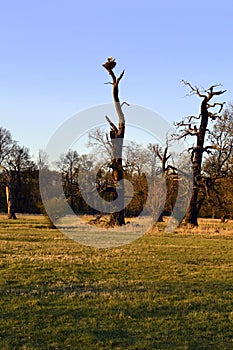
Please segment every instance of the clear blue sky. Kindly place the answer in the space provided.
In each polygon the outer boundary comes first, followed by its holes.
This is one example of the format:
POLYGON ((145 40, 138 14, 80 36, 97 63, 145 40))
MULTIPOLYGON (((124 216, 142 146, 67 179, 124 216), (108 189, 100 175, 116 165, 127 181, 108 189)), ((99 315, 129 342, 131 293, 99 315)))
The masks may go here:
POLYGON ((215 83, 222 83, 227 92, 224 96, 224 100, 233 102, 233 47, 232 43, 233 31, 233 0, 211 1, 189 1, 185 0, 169 1, 146 0, 142 1, 120 1, 36 0, 9 0, 0 2, 0 116, 0 125, 10 130, 13 137, 21 144, 30 148, 34 155, 39 148, 45 148, 48 140, 58 126, 71 116, 79 111, 93 106, 111 101, 110 85, 103 85, 109 79, 101 65, 109 55, 116 57, 118 62, 116 73, 125 67, 126 73, 121 83, 121 99, 153 109, 169 120, 177 120, 186 115, 197 113, 200 100, 196 97, 185 97, 188 90, 180 83, 181 79, 189 80, 192 84, 207 87, 215 83))

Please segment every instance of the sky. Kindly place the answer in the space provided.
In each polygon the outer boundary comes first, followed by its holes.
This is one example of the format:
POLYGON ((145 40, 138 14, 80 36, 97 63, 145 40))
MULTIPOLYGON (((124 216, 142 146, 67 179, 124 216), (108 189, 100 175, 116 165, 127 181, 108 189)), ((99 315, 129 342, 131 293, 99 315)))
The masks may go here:
POLYGON ((56 129, 69 118, 78 112, 94 106, 112 101, 110 85, 103 84, 109 79, 102 65, 110 55, 117 59, 116 74, 125 69, 125 75, 121 82, 120 91, 121 100, 154 110, 169 121, 176 121, 188 115, 198 113, 200 101, 197 96, 185 96, 189 91, 180 81, 184 79, 195 85, 206 88, 215 83, 221 83, 227 91, 222 97, 225 102, 233 102, 233 76, 232 72, 233 52, 232 38, 233 34, 233 0, 212 1, 158 0, 131 1, 123 0, 114 1, 42 0, 10 0, 6 1, 0 0, 0 126, 8 129, 19 144, 30 148, 32 154, 35 158, 39 149, 44 149, 56 129))

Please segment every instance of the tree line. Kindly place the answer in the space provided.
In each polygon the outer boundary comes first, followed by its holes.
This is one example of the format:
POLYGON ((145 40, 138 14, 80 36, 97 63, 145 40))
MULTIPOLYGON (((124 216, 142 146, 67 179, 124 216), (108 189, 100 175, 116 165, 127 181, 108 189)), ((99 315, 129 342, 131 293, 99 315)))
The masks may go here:
MULTIPOLYGON (((145 203, 150 203, 146 208, 145 214, 153 215, 154 221, 162 221, 164 215, 171 215, 177 201, 180 179, 188 176, 184 171, 180 175, 178 163, 183 164, 184 169, 186 162, 192 165, 192 190, 189 204, 185 217, 184 222, 193 226, 198 226, 198 216, 206 217, 219 218, 223 221, 232 217, 233 195, 233 171, 232 167, 233 153, 233 105, 224 106, 224 102, 215 99, 222 96, 225 92, 219 85, 213 85, 206 89, 201 89, 184 80, 183 85, 189 88, 189 95, 196 95, 200 100, 200 109, 198 114, 189 116, 175 123, 176 128, 174 134, 168 139, 164 148, 157 144, 150 144, 143 146, 135 140, 124 144, 124 136, 126 124, 123 109, 125 102, 121 103, 119 97, 119 85, 124 75, 124 71, 117 77, 113 70, 117 64, 111 56, 103 65, 109 74, 111 78, 113 100, 118 117, 118 125, 114 124, 108 115, 106 119, 110 126, 110 131, 100 128, 89 133, 88 142, 88 147, 90 151, 86 154, 79 154, 77 150, 70 149, 66 154, 61 155, 54 168, 50 170, 47 157, 44 151, 40 151, 36 162, 31 159, 29 148, 19 145, 12 137, 9 131, 0 126, 0 212, 7 212, 8 217, 14 219, 17 213, 44 213, 39 186, 39 172, 45 172, 47 177, 55 173, 61 177, 65 196, 72 210, 76 213, 87 213, 95 214, 99 212, 84 200, 79 184, 80 175, 85 179, 86 174, 97 190, 99 196, 107 202, 113 201, 120 197, 122 202, 127 196, 128 186, 120 180, 127 179, 133 188, 133 196, 125 208, 123 202, 121 208, 110 215, 109 225, 125 225, 125 216, 138 216, 145 207, 145 203), (187 149, 181 154, 173 154, 170 146, 173 140, 187 140, 187 149), (153 188, 148 188, 148 178, 154 178, 153 188)), ((62 206, 54 194, 52 201, 58 212, 62 210, 62 206)), ((187 197, 184 192, 183 197, 187 197)))
MULTIPOLYGON (((40 151, 36 162, 31 159, 29 149, 19 145, 13 140, 10 132, 0 126, 0 211, 8 213, 8 217, 12 218, 19 213, 43 213, 43 207, 40 194, 39 183, 39 171, 45 171, 51 174, 55 172, 62 177, 64 192, 70 206, 75 213, 94 214, 98 212, 86 204, 80 191, 79 184, 80 171, 92 173, 92 178, 101 197, 108 201, 114 200, 114 182, 112 178, 111 147, 107 138, 105 129, 97 129, 89 135, 88 147, 92 152, 80 155, 77 150, 70 149, 67 153, 61 156, 53 170, 49 169, 46 154, 40 151), (7 191, 9 191, 9 180, 11 194, 10 207, 7 198, 7 191), (99 157, 96 156, 98 150, 99 157)), ((178 182, 176 167, 177 162, 185 162, 189 156, 190 150, 180 155, 169 153, 169 142, 163 150, 158 144, 149 144, 145 147, 132 140, 126 144, 123 150, 122 159, 124 177, 132 183, 134 190, 134 195, 130 203, 125 209, 126 217, 139 215, 143 208, 148 196, 147 175, 158 177, 161 173, 165 175, 165 187, 157 185, 152 195, 157 197, 156 203, 147 214, 153 215, 156 221, 162 220, 164 215, 171 215, 177 198, 178 182), (165 195, 163 208, 159 207, 159 200, 165 195)), ((204 158, 198 184, 198 216, 204 217, 221 218, 223 221, 232 217, 233 207, 233 171, 232 167, 233 145, 233 106, 229 105, 222 113, 220 118, 214 123, 213 127, 209 130, 207 154, 204 158)), ((195 128, 185 124, 189 131, 195 128)), ((180 137, 179 132, 175 137, 180 137)))

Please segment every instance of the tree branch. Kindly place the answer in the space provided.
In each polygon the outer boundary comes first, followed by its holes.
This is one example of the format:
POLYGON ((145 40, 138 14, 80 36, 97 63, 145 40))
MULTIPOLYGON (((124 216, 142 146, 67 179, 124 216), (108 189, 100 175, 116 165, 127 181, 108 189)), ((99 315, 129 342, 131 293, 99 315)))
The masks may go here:
POLYGON ((215 106, 220 106, 220 108, 218 112, 219 113, 221 113, 222 110, 225 103, 225 102, 222 103, 216 102, 212 104, 207 104, 207 109, 217 107, 215 106))
POLYGON ((207 95, 200 93, 199 89, 195 86, 194 88, 191 84, 192 83, 187 82, 189 81, 182 80, 182 81, 184 84, 185 85, 190 87, 191 89, 191 93, 188 95, 197 94, 199 96, 205 98, 203 97, 207 97, 205 96, 207 95))
POLYGON ((110 125, 113 130, 117 133, 118 133, 118 130, 114 123, 110 120, 108 116, 105 116, 106 119, 110 125))
POLYGON ((208 145, 210 146, 207 146, 203 148, 203 152, 207 152, 208 154, 211 153, 211 150, 219 150, 221 149, 217 146, 213 145, 208 145))
POLYGON ((121 103, 121 107, 122 107, 126 104, 128 106, 130 106, 130 104, 124 101, 124 102, 121 103))

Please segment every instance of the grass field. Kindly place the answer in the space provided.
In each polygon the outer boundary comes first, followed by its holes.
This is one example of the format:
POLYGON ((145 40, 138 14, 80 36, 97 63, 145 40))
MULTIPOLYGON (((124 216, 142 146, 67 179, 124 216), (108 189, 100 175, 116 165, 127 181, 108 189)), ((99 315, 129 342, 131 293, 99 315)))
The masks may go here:
POLYGON ((187 349, 191 350, 204 349, 228 350, 233 348, 233 226, 232 221, 222 225, 214 221, 202 220, 200 227, 191 233, 186 230, 164 233, 162 224, 156 232, 147 234, 130 244, 121 247, 109 249, 100 249, 83 246, 69 239, 58 231, 48 229, 44 218, 39 216, 23 216, 15 221, 9 221, 0 216, 0 350, 13 350, 82 349, 86 350, 117 349, 147 350, 154 349, 187 349))

